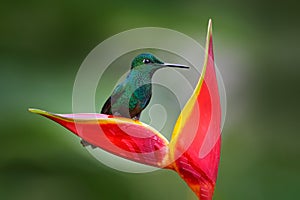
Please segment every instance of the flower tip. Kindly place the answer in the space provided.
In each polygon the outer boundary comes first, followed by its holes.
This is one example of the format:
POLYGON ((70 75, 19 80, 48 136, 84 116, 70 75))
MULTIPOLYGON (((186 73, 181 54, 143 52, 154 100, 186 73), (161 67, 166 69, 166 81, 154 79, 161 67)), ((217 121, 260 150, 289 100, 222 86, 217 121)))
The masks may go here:
POLYGON ((209 18, 209 24, 212 24, 212 18, 209 18))
POLYGON ((208 22, 208 33, 207 31, 208 35, 212 35, 212 19, 210 18, 208 22))
POLYGON ((43 115, 47 114, 47 112, 43 110, 32 108, 28 108, 28 111, 32 113, 43 115))

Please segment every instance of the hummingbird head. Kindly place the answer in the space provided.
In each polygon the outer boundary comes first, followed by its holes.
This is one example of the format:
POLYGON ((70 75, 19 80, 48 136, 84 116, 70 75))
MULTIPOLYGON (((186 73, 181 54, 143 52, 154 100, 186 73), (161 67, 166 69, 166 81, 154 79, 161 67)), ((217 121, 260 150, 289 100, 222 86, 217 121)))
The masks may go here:
POLYGON ((152 71, 152 70, 156 71, 155 70, 165 67, 170 67, 185 68, 189 68, 189 67, 184 65, 167 63, 163 62, 157 58, 153 55, 149 53, 143 53, 141 54, 140 54, 134 58, 131 64, 131 69, 140 69, 147 68, 147 69, 152 71))

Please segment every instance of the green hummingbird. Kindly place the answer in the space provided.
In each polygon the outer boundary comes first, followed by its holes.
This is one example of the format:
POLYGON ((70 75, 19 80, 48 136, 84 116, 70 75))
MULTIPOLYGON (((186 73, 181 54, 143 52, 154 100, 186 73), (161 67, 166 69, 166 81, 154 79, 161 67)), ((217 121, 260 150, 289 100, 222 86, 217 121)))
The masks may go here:
MULTIPOLYGON (((153 55, 149 53, 142 53, 134 58, 131 63, 131 67, 130 71, 125 80, 116 86, 111 95, 106 101, 101 110, 101 114, 105 114, 130 118, 135 120, 139 120, 142 111, 146 108, 150 101, 152 94, 152 77, 154 73, 158 70, 166 67, 185 68, 190 68, 184 65, 167 63, 163 62, 153 55)), ((80 142, 85 146, 91 145, 85 141, 80 142)))
POLYGON ((146 108, 150 101, 152 94, 152 77, 154 73, 158 70, 167 67, 190 68, 184 65, 172 64, 163 62, 150 53, 144 53, 135 57, 132 62, 130 71, 125 80, 116 86, 111 95, 107 100, 102 108, 101 113, 106 114, 125 117, 134 119, 139 120, 142 111, 146 108))

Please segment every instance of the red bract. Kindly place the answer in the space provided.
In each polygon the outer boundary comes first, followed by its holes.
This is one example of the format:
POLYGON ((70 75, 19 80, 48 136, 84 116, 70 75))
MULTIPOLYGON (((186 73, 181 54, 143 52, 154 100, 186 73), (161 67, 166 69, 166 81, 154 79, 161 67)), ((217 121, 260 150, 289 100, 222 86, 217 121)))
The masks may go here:
POLYGON ((170 142, 161 134, 153 128, 139 121, 129 119, 125 118, 93 113, 87 114, 56 114, 36 109, 29 109, 29 111, 42 115, 62 125, 84 140, 93 145, 114 154, 133 161, 157 167, 175 170, 184 180, 194 192, 201 200, 211 200, 213 195, 218 169, 220 154, 221 136, 221 111, 218 85, 215 71, 212 40, 212 26, 210 20, 206 42, 205 59, 201 76, 193 93, 189 100, 180 114, 174 128, 172 138, 170 142))

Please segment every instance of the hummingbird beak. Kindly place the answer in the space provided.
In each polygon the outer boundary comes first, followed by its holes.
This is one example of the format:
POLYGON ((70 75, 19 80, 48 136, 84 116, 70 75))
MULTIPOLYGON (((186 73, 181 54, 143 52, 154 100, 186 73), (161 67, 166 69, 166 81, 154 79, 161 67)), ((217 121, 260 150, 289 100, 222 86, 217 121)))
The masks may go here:
POLYGON ((178 64, 167 63, 163 63, 162 65, 168 67, 182 68, 189 69, 189 67, 184 65, 178 64))

